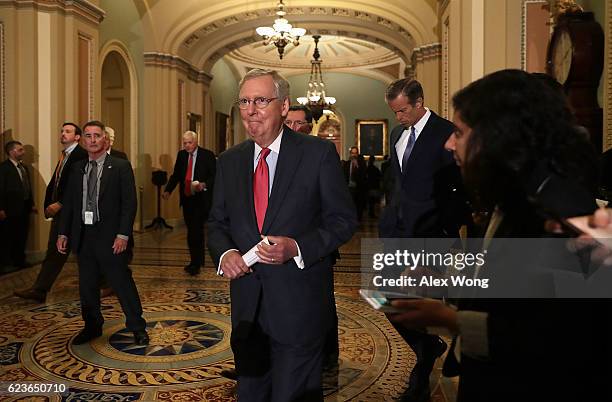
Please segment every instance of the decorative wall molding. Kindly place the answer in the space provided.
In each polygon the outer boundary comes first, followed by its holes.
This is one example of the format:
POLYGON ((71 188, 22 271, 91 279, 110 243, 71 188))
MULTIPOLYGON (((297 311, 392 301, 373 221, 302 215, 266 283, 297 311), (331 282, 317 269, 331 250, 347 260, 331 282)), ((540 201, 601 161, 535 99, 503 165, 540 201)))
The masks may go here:
POLYGON ((606 149, 612 147, 612 2, 608 1, 606 3, 605 10, 606 20, 604 30, 605 34, 604 61, 604 92, 603 97, 604 119, 603 126, 605 130, 603 149, 606 149))
MULTIPOLYGON (((529 4, 538 3, 545 4, 549 4, 549 0, 522 0, 521 17, 521 70, 527 70, 527 9, 529 4)), ((552 29, 552 23, 551 25, 551 31, 552 29)))
POLYGON ((144 62, 145 66, 162 67, 177 69, 187 75, 189 79, 195 82, 209 85, 213 77, 204 71, 200 70, 179 56, 155 52, 144 52, 144 62))
POLYGON ((414 48, 412 55, 412 65, 416 67, 416 64, 421 63, 427 60, 436 59, 442 57, 442 44, 438 42, 437 43, 433 43, 414 48))
MULTIPOLYGON (((5 40, 4 23, 0 20, 0 136, 5 132, 6 116, 6 110, 5 87, 5 65, 6 61, 5 56, 5 40)), ((2 146, 4 143, 2 140, 2 146)))
POLYGON ((102 22, 105 16, 105 11, 95 5, 89 1, 85 0, 0 0, 0 7, 12 7, 18 9, 24 9, 31 8, 39 11, 58 12, 70 15, 71 14, 81 18, 96 25, 102 22))
POLYGON ((78 32, 78 39, 87 42, 87 58, 88 62, 87 69, 88 67, 87 76, 87 120, 91 120, 95 118, 94 116, 95 104, 95 70, 94 47, 94 43, 92 37, 82 32, 78 32))
POLYGON ((450 2, 450 0, 438 0, 438 15, 441 16, 443 15, 450 2))
POLYGON ((450 18, 447 16, 442 25, 442 70, 441 74, 442 82, 441 88, 442 94, 441 99, 442 103, 441 108, 441 113, 444 118, 449 118, 450 88, 450 67, 449 62, 450 58, 449 50, 450 52, 450 18))

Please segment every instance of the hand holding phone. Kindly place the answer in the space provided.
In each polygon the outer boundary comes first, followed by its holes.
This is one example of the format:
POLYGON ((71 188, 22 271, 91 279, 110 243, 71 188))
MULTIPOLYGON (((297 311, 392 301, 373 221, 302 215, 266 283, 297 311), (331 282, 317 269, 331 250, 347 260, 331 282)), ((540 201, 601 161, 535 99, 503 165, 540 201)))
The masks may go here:
POLYGON ((379 291, 367 289, 360 289, 359 292, 360 296, 373 308, 384 313, 399 313, 403 311, 391 305, 391 301, 398 299, 409 299, 420 298, 420 296, 412 294, 394 293, 384 293, 379 291))

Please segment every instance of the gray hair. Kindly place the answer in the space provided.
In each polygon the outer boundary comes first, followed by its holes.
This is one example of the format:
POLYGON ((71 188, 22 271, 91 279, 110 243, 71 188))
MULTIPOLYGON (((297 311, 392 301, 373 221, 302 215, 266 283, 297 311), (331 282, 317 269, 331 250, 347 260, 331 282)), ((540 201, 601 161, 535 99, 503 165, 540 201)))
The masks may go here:
POLYGON ((189 137, 191 137, 196 143, 198 140, 198 135, 196 132, 192 131, 185 131, 187 132, 183 133, 182 138, 189 137))
POLYGON ((275 70, 255 68, 249 71, 242 79, 239 84, 239 89, 241 89, 245 82, 251 79, 268 75, 272 77, 274 83, 275 89, 275 94, 277 98, 281 100, 288 99, 290 96, 290 85, 288 81, 279 73, 275 70))

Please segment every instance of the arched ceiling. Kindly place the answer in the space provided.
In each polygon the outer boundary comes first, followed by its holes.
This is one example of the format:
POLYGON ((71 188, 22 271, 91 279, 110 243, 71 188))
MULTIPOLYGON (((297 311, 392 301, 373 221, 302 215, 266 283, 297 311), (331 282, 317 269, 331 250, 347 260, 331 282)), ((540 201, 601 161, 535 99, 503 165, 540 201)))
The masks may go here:
POLYGON ((145 31, 150 30, 145 47, 149 51, 179 56, 199 70, 209 73, 216 62, 224 56, 238 71, 241 66, 258 67, 271 67, 283 70, 308 70, 313 49, 311 34, 323 34, 320 49, 326 70, 376 69, 389 77, 409 63, 413 48, 437 41, 437 25, 436 0, 362 0, 340 1, 322 0, 285 0, 287 18, 292 25, 307 29, 307 36, 301 39, 300 47, 287 46, 285 57, 281 62, 273 46, 263 47, 261 38, 254 31, 259 26, 271 26, 275 17, 277 0, 180 0, 181 7, 169 0, 142 0, 143 24, 145 31))

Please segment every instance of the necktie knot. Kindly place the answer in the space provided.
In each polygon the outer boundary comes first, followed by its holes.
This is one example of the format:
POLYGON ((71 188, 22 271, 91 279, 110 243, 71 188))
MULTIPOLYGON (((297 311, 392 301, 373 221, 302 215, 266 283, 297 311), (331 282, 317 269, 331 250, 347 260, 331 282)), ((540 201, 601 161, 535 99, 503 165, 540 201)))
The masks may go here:
POLYGON ((260 155, 260 159, 261 159, 265 160, 270 153, 272 151, 268 148, 262 148, 260 155))

